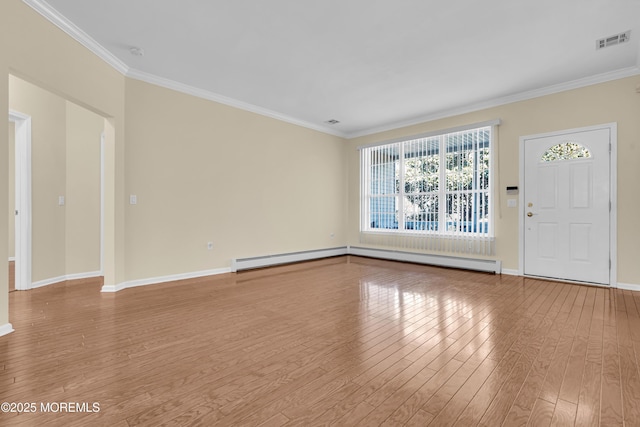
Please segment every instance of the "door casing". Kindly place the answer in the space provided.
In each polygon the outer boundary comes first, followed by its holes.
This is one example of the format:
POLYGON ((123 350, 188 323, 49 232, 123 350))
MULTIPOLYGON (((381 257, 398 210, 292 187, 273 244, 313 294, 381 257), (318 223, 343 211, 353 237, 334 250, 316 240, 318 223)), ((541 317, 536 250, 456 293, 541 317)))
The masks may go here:
MULTIPOLYGON (((526 140, 534 139, 595 130, 600 129, 608 129, 610 133, 610 143, 609 168, 610 172, 609 187, 609 193, 611 208, 609 212, 609 250, 611 262, 609 273, 609 286, 613 287, 617 287, 617 188, 617 122, 605 124, 564 130, 532 135, 521 136, 519 146, 519 208, 518 212, 519 218, 519 262, 518 275, 525 276, 524 272, 525 250, 524 246, 525 226, 524 218, 526 209, 524 197, 525 193, 525 152, 524 145, 526 140)), ((557 279, 564 281, 569 281, 571 280, 557 279)))
POLYGON ((15 290, 27 290, 32 288, 32 224, 31 145, 31 117, 25 114, 10 109, 9 114, 9 121, 15 123, 15 193, 16 199, 15 208, 17 212, 15 223, 15 290))

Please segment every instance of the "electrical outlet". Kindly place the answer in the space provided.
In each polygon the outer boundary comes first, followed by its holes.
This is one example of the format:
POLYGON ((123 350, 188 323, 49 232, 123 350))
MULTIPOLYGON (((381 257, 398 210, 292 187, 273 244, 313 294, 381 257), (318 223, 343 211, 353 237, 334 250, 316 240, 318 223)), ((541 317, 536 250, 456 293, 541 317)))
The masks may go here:
POLYGON ((129 201, 130 205, 136 205, 137 203, 137 196, 135 195, 130 195, 130 197, 129 201))
POLYGON ((335 236, 336 235, 332 232, 330 235, 330 237, 332 240, 335 236))
POLYGON ((213 248, 213 242, 208 242, 207 244, 207 248, 208 250, 212 250, 213 248))

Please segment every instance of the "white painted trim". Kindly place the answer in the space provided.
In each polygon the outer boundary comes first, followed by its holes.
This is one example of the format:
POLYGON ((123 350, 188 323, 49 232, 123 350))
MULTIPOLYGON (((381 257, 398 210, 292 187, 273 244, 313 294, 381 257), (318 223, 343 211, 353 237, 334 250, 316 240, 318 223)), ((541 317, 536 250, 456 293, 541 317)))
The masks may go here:
POLYGON ((583 78, 567 82, 496 98, 469 105, 438 112, 412 119, 372 128, 361 131, 345 133, 345 138, 350 139, 398 129, 419 124, 487 109, 499 106, 527 100, 588 86, 633 76, 640 75, 640 63, 639 65, 583 78))
POLYGON ((359 131, 346 133, 324 126, 297 119, 293 117, 205 90, 197 88, 131 68, 57 11, 44 0, 22 0, 22 1, 118 71, 128 77, 227 105, 321 132, 349 139, 392 130, 413 125, 468 113, 525 100, 632 76, 640 74, 640 54, 638 65, 546 87, 492 99, 477 103, 434 113, 407 120, 396 122, 359 131))
POLYGON ((116 285, 106 285, 106 284, 101 288, 101 292, 106 293, 113 293, 118 292, 127 288, 126 283, 125 281, 125 283, 121 283, 116 285))
POLYGON ((100 271, 95 271, 93 272, 77 273, 55 277, 42 280, 33 283, 31 288, 38 288, 71 280, 85 279, 94 278, 100 277, 102 275, 100 271))
POLYGON ((617 223, 617 203, 618 199, 617 188, 617 173, 618 169, 617 164, 617 122, 607 124, 610 130, 610 199, 611 207, 609 216, 610 218, 610 258, 611 262, 610 271, 610 287, 617 283, 617 234, 618 230, 617 223))
POLYGON ((3 336, 8 334, 14 332, 14 330, 11 323, 7 323, 7 324, 0 326, 0 336, 3 336))
POLYGON ((44 0, 23 0, 23 2, 32 8, 41 15, 71 37, 118 71, 122 74, 126 74, 129 68, 126 64, 97 42, 95 40, 56 10, 44 0))
POLYGON ((346 134, 335 129, 305 121, 271 110, 241 101, 212 92, 148 73, 134 69, 129 69, 126 76, 133 79, 141 81, 207 100, 215 102, 285 122, 321 132, 344 138, 346 134))
POLYGON ((125 282, 115 285, 104 285, 101 290, 101 292, 110 293, 134 287, 151 285, 188 279, 198 278, 228 273, 232 272, 230 268, 220 268, 218 269, 206 270, 197 272, 185 273, 151 278, 141 279, 125 282))
POLYGON ((334 248, 306 251, 283 254, 279 254, 248 258, 241 258, 232 260, 231 272, 235 272, 243 270, 258 268, 305 261, 336 256, 347 255, 349 251, 348 247, 339 247, 334 248))
POLYGON ((220 103, 310 129, 344 138, 346 134, 335 129, 302 120, 274 111, 208 91, 155 75, 131 68, 116 56, 43 0, 22 0, 37 12, 119 72, 127 77, 170 89, 197 97, 220 103))
POLYGON ((144 286, 229 273, 248 269, 266 267, 345 255, 351 255, 416 263, 490 272, 498 274, 501 272, 501 261, 465 258, 414 253, 347 246, 333 248, 257 257, 232 260, 232 267, 178 274, 151 278, 139 279, 125 282, 114 285, 104 285, 100 292, 111 293, 134 287, 144 286))
POLYGON ((519 260, 518 275, 527 277, 524 274, 524 218, 525 202, 524 195, 525 191, 524 180, 524 166, 525 162, 524 147, 525 140, 539 138, 603 129, 608 129, 610 133, 610 163, 609 167, 610 173, 610 189, 609 193, 611 208, 609 213, 610 233, 609 241, 610 245, 609 251, 611 263, 609 274, 609 286, 614 286, 617 282, 617 122, 598 125, 530 135, 521 136, 519 140, 519 234, 519 260))
POLYGON ((16 216, 15 225, 15 285, 17 290, 29 290, 32 286, 32 180, 31 154, 32 134, 31 116, 9 109, 9 120, 15 123, 15 195, 16 199, 15 208, 20 214, 16 216))
POLYGON ((439 266, 496 273, 500 275, 501 269, 501 260, 487 260, 437 255, 407 252, 379 249, 356 247, 349 247, 348 253, 352 255, 406 262, 439 266))
POLYGON ((15 262, 15 257, 9 257, 8 260, 10 262, 15 262))
POLYGON ((38 288, 55 284, 62 282, 66 280, 66 276, 57 276, 59 277, 55 277, 41 280, 33 283, 32 285, 32 289, 38 288))
POLYGON ((625 290, 636 291, 640 291, 640 284, 634 284, 622 283, 618 282, 617 284, 617 288, 625 290))
POLYGON ((100 275, 104 276, 104 257, 105 249, 104 251, 105 229, 105 133, 103 129, 100 138, 100 275))
POLYGON ((503 268, 501 274, 508 275, 516 276, 520 276, 520 275, 517 269, 507 269, 503 268))

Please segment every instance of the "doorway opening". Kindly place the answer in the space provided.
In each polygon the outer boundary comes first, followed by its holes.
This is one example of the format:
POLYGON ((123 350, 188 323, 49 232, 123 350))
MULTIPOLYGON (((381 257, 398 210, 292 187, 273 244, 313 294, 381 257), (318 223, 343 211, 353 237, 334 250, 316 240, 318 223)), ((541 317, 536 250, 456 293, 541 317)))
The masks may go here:
POLYGON ((9 162, 13 162, 14 176, 13 194, 14 203, 10 203, 13 209, 13 238, 14 242, 13 265, 10 264, 10 274, 13 273, 13 290, 26 290, 31 288, 32 236, 31 181, 31 116, 10 109, 9 114, 9 120, 14 126, 14 138, 11 142, 15 154, 9 162))
POLYGON ((103 234, 104 199, 102 192, 104 177, 103 165, 104 161, 103 134, 108 122, 102 115, 10 74, 9 81, 10 133, 14 127, 15 153, 15 185, 10 185, 15 191, 15 207, 10 206, 16 224, 11 228, 9 239, 14 235, 15 251, 10 256, 9 272, 11 277, 11 260, 14 264, 15 290, 25 290, 71 280, 93 279, 103 276, 103 234))

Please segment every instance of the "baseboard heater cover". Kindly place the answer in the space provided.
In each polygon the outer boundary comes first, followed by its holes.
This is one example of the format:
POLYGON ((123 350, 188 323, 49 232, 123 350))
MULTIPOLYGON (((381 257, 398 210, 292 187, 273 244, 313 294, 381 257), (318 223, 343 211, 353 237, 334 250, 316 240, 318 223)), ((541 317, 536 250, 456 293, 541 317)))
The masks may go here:
POLYGON ((231 268, 232 272, 305 261, 344 255, 352 255, 414 263, 496 273, 501 274, 501 261, 446 256, 426 254, 349 246, 326 249, 262 256, 258 257, 233 259, 231 268))
POLYGON ((248 258, 243 258, 233 259, 231 269, 232 272, 278 265, 298 262, 344 255, 348 255, 348 247, 340 247, 316 250, 305 251, 248 258))
POLYGON ((415 263, 462 269, 487 272, 491 272, 497 274, 501 274, 501 260, 488 260, 425 254, 377 249, 357 247, 349 247, 349 254, 352 255, 374 258, 415 263))

